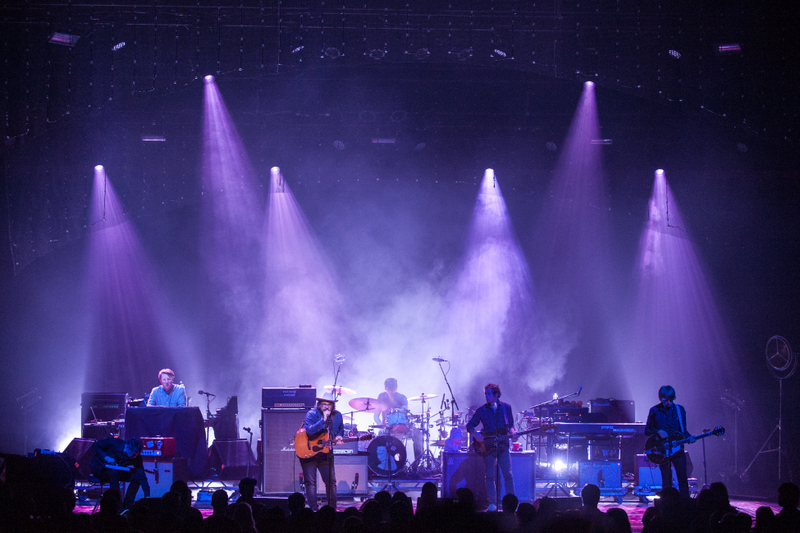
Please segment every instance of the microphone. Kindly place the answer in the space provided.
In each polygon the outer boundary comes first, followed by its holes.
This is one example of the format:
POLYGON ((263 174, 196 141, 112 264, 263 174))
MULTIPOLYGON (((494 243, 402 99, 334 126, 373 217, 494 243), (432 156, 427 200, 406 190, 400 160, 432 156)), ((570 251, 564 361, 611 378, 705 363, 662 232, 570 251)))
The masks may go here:
POLYGON ((582 385, 581 387, 580 385, 579 390, 576 396, 580 396, 582 389, 582 385))
POLYGON ((243 427, 243 430, 250 434, 252 434, 251 428, 247 427, 243 427))
POLYGON ((200 390, 199 389, 198 394, 202 395, 211 396, 215 396, 215 394, 208 392, 202 391, 204 390, 200 390))
POLYGON ((431 359, 435 362, 441 363, 442 362, 449 362, 448 360, 441 357, 434 357, 431 359))
POLYGON ((359 473, 357 472, 355 472, 354 476, 354 480, 352 484, 351 485, 351 490, 354 491, 355 491, 358 486, 359 482, 359 473))

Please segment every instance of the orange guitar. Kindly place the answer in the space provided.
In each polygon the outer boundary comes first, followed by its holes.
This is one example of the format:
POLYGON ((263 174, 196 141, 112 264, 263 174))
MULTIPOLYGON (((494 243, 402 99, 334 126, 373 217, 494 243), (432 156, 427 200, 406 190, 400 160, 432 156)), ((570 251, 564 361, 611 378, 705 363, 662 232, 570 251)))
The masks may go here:
MULTIPOLYGON (((307 459, 321 453, 326 454, 330 452, 330 446, 331 442, 327 431, 322 432, 317 438, 310 438, 307 434, 305 428, 301 428, 295 433, 294 443, 295 451, 298 458, 303 459, 307 459)), ((374 438, 373 434, 368 434, 358 437, 344 438, 342 442, 365 441, 374 438)))

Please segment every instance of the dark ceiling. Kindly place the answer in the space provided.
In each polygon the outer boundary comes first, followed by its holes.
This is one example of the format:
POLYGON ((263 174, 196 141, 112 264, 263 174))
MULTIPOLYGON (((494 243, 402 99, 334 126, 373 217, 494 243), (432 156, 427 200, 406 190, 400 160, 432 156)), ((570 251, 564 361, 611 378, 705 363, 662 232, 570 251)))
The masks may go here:
MULTIPOLYGON (((474 73, 514 71, 537 75, 540 80, 593 80, 598 85, 668 106, 672 111, 715 116, 732 129, 739 128, 775 142, 797 143, 798 111, 796 59, 797 31, 783 2, 754 3, 750 2, 615 0, 549 0, 533 2, 510 0, 445 2, 436 0, 360 2, 358 6, 345 3, 284 1, 176 2, 52 2, 29 0, 4 4, 2 21, 3 89, 3 135, 12 146, 24 136, 35 136, 62 121, 88 115, 101 108, 179 91, 211 72, 219 77, 263 80, 333 68, 352 76, 380 66, 403 67, 405 72, 458 68, 466 79, 474 73), (72 47, 47 42, 55 32, 78 37, 72 47), (719 51, 725 45, 738 45, 739 51, 719 51)), ((393 113, 393 108, 374 110, 393 113)))

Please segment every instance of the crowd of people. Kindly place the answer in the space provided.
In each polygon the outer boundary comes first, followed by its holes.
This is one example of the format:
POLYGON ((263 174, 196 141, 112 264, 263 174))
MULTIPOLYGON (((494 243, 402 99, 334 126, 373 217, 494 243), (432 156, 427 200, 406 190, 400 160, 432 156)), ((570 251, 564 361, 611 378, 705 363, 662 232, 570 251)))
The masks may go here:
MULTIPOLYGON (((307 506, 303 494, 293 493, 285 502, 255 498, 255 480, 246 478, 240 482, 238 496, 233 504, 225 490, 216 490, 211 497, 212 514, 205 517, 192 504, 192 492, 185 482, 177 480, 163 497, 143 499, 120 515, 121 494, 112 488, 104 492, 94 513, 75 512, 76 500, 73 490, 63 489, 49 495, 44 506, 31 494, 15 494, 11 485, 0 481, 0 533, 13 532, 181 533, 296 533, 446 533, 450 532, 543 533, 630 533, 632 529, 628 515, 623 507, 613 507, 604 512, 598 508, 601 492, 597 486, 588 484, 581 491, 582 507, 563 510, 556 499, 542 498, 534 504, 518 501, 514 494, 506 494, 497 512, 484 512, 477 508, 472 491, 461 487, 453 499, 438 498, 436 485, 430 482, 423 485, 420 497, 414 502, 403 492, 379 492, 370 499, 341 511, 325 505, 315 512, 307 506)), ((731 505, 725 484, 713 483, 694 499, 682 498, 677 488, 664 489, 654 506, 648 507, 642 519, 643 533, 769 533, 800 532, 800 489, 794 483, 783 483, 778 490, 778 505, 783 509, 775 515, 770 507, 759 508, 754 519, 731 505)))

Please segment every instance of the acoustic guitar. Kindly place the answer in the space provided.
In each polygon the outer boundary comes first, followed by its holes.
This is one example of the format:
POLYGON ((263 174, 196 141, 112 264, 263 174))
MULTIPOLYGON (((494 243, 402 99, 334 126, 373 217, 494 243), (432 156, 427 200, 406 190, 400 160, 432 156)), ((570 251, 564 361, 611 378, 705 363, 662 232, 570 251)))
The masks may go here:
MULTIPOLYGON (((308 437, 305 428, 301 428, 295 433, 294 443, 295 451, 298 458, 303 459, 307 459, 319 454, 326 454, 330 452, 330 448, 331 440, 327 431, 323 431, 320 435, 315 438, 308 437)), ((365 441, 374 438, 374 434, 368 434, 358 437, 344 438, 343 442, 365 441)))

